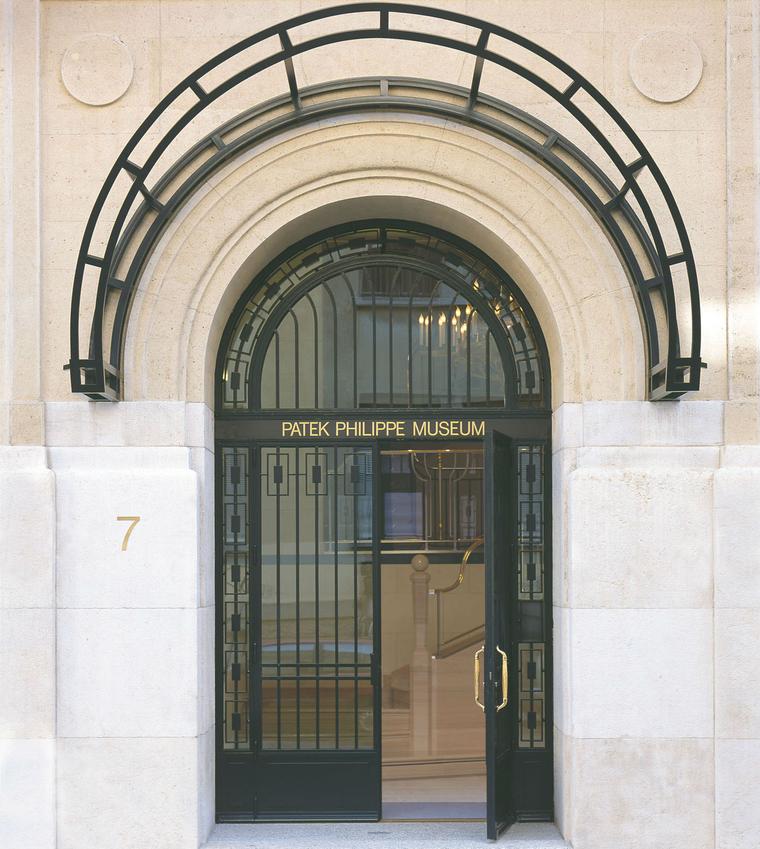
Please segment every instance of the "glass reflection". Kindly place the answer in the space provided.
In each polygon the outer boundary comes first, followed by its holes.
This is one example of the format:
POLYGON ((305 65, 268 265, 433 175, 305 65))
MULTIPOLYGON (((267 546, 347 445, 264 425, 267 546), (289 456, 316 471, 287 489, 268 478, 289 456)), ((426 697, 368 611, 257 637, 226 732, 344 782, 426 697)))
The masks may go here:
POLYGON ((483 715, 472 698, 472 654, 484 640, 485 575, 483 555, 483 451, 460 445, 450 448, 381 452, 381 481, 384 508, 381 558, 382 580, 382 740, 383 810, 385 818, 475 818, 484 816, 485 786, 485 745, 483 715))
POLYGON ((371 531, 372 451, 333 447, 261 449, 261 594, 262 746, 267 749, 329 749, 373 747, 371 667, 373 640, 373 603, 371 531))

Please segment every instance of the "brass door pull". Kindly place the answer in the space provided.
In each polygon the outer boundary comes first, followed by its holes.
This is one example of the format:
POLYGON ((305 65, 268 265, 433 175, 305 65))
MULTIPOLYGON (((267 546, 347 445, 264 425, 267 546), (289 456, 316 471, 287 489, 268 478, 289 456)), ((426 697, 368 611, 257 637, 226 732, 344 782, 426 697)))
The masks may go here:
POLYGON ((507 654, 497 645, 496 650, 502 657, 502 672, 501 676, 502 696, 502 702, 497 706, 496 711, 499 712, 507 706, 508 702, 508 661, 507 654))
POLYGON ((474 653, 474 699, 483 712, 485 709, 484 704, 481 703, 478 697, 479 696, 480 676, 480 657, 484 652, 484 647, 482 647, 474 653))

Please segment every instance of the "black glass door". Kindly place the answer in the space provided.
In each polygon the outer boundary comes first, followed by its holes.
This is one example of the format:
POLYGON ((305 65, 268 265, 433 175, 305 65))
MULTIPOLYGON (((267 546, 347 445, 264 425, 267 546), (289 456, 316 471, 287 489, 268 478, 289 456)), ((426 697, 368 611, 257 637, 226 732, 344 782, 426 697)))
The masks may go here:
MULTIPOLYGON (((220 821, 285 820, 376 820, 381 816, 380 553, 409 566, 410 540, 429 526, 460 540, 462 549, 484 537, 485 618, 468 622, 459 590, 435 599, 428 613, 436 617, 429 649, 437 659, 467 648, 483 634, 483 652, 478 651, 479 687, 485 712, 488 835, 494 837, 514 820, 548 820, 552 817, 550 614, 546 508, 549 472, 545 442, 513 433, 511 440, 489 424, 482 463, 477 464, 483 483, 481 507, 473 489, 435 492, 424 512, 405 489, 391 505, 386 479, 381 500, 380 446, 327 443, 248 441, 223 441, 217 444, 217 669, 217 816, 220 821), (401 541, 380 526, 384 516, 394 520, 401 541), (449 529, 443 515, 456 520, 449 529)), ((480 453, 471 448, 454 450, 427 449, 440 472, 456 472, 461 456, 480 453)), ((419 447, 385 452, 385 463, 424 454, 419 447)), ((456 737, 460 742, 480 724, 470 720, 456 737)), ((476 576, 477 553, 468 565, 470 591, 476 576)), ((436 534, 426 544, 429 558, 436 559, 436 534)))
POLYGON ((380 816, 380 787, 377 631, 379 597, 374 503, 375 463, 372 448, 339 446, 286 446, 259 447, 255 491, 257 502, 257 585, 255 589, 254 703, 253 722, 256 751, 254 769, 254 806, 256 819, 375 820, 380 816))
POLYGON ((254 660, 259 748, 256 766, 255 817, 275 819, 378 819, 380 814, 380 778, 377 661, 378 583, 374 501, 374 458, 371 448, 301 446, 259 448, 258 516, 259 630, 254 660))
POLYGON ((514 698, 509 698, 517 683, 510 627, 510 577, 513 573, 511 538, 514 524, 510 493, 512 457, 511 442, 508 437, 492 430, 486 434, 484 468, 486 515, 485 540, 486 574, 486 622, 484 652, 483 692, 486 723, 487 819, 487 837, 493 840, 516 819, 515 802, 510 784, 514 770, 513 733, 515 722, 514 698))

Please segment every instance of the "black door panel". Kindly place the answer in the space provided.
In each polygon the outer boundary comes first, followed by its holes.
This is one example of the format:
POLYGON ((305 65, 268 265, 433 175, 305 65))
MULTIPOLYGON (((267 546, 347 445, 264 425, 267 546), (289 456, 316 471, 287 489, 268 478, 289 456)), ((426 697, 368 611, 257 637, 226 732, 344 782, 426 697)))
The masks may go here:
POLYGON ((513 695, 517 684, 509 617, 510 603, 510 577, 513 573, 511 535, 513 509, 510 497, 511 442, 507 437, 492 429, 486 436, 484 465, 486 516, 485 546, 486 566, 486 608, 484 701, 486 717, 487 815, 487 837, 493 840, 515 820, 515 799, 510 787, 510 776, 513 772, 513 730, 515 719, 513 695))

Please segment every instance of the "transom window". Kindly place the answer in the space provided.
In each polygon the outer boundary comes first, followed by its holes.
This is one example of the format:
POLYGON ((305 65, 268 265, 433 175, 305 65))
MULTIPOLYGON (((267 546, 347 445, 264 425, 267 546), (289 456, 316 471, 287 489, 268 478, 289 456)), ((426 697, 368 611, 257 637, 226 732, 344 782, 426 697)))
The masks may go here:
POLYGON ((432 229, 386 221, 335 229, 298 245, 267 268, 254 282, 232 322, 223 353, 219 410, 234 411, 480 408, 537 409, 546 406, 545 370, 536 323, 519 291, 509 277, 475 249, 432 229))

